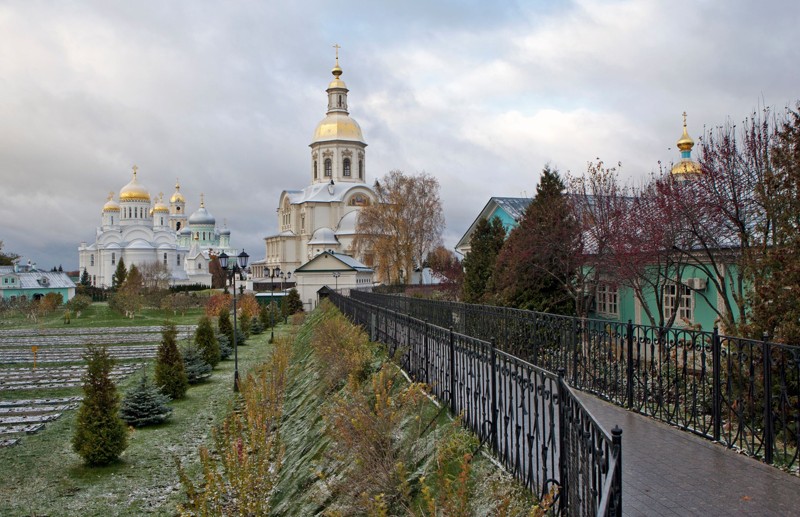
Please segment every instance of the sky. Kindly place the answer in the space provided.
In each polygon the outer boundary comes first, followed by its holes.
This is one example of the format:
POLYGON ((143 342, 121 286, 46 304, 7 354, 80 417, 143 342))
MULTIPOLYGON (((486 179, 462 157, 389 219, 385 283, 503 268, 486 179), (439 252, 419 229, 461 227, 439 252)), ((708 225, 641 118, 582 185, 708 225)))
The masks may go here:
POLYGON ((207 209, 232 231, 232 247, 246 250, 254 261, 265 257, 264 237, 277 233, 277 202, 282 190, 303 188, 311 182, 310 144, 315 126, 325 116, 327 87, 337 44, 352 117, 361 125, 366 142, 366 176, 369 184, 395 169, 412 175, 424 172, 438 178, 446 225, 443 242, 452 249, 491 196, 531 197, 546 163, 579 178, 594 159, 616 166, 623 181, 642 183, 663 165, 680 159, 675 144, 682 131, 682 112, 687 111, 689 134, 696 139, 717 125, 739 121, 762 107, 794 107, 800 97, 798 76, 800 3, 795 0, 668 0, 488 1, 484 0, 326 1, 185 0, 87 1, 0 0, 0 236, 4 249, 47 268, 77 269, 79 242, 92 242, 108 195, 130 182, 132 165, 139 166, 138 180, 155 196, 162 191, 168 199, 178 178, 190 213, 197 208, 203 192, 207 209))

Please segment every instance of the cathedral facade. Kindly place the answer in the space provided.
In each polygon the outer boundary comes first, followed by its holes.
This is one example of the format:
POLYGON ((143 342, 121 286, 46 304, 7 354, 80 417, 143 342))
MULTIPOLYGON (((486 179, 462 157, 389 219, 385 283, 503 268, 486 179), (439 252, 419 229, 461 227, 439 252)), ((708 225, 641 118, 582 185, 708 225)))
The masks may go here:
POLYGON ((286 278, 299 267, 323 252, 347 255, 368 266, 372 264, 373 258, 369 252, 356 250, 354 246, 358 214, 360 210, 376 201, 376 195, 366 181, 366 143, 359 125, 348 113, 348 90, 341 77, 342 73, 337 57, 332 71, 333 79, 327 87, 327 115, 316 125, 310 145, 309 185, 301 190, 286 190, 281 193, 278 203, 278 233, 265 238, 265 259, 252 264, 252 274, 255 281, 269 281, 270 274, 278 268, 286 278))
POLYGON ((215 218, 207 211, 202 194, 199 208, 190 215, 186 215, 186 203, 178 182, 167 206, 161 194, 153 200, 148 191, 137 179, 138 169, 134 166, 132 180, 119 191, 119 202, 115 201, 112 191, 102 209, 101 224, 96 230, 93 243, 82 242, 79 247, 79 270, 87 272, 93 286, 106 288, 112 286, 112 278, 121 259, 128 269, 133 264, 140 268, 146 264, 157 263, 163 264, 170 274, 170 285, 201 284, 211 286, 211 276, 207 268, 212 256, 223 251, 234 256, 238 251, 230 248, 230 232, 227 228, 217 229, 215 218))

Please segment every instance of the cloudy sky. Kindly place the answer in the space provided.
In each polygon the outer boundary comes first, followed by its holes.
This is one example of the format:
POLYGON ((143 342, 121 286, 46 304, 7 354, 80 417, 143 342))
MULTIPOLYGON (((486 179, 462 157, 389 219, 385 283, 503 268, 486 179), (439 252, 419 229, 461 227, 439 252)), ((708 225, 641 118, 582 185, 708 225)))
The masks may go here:
POLYGON ((47 268, 59 264, 77 270, 77 245, 92 240, 108 191, 117 191, 129 181, 133 164, 151 195, 171 194, 177 177, 193 212, 204 192, 208 210, 232 229, 232 242, 256 259, 264 256, 263 238, 277 231, 276 205, 281 190, 301 188, 310 183, 310 140, 317 122, 324 117, 335 43, 339 43, 351 114, 361 125, 367 144, 367 179, 370 183, 395 168, 411 174, 424 171, 439 178, 446 221, 445 242, 452 247, 491 196, 530 196, 546 162, 578 176, 592 159, 621 164, 622 177, 641 182, 663 162, 676 161, 683 111, 688 111, 689 133, 697 139, 706 127, 741 119, 762 105, 785 107, 800 99, 798 76, 800 1, 657 0, 495 1, 482 0, 328 1, 72 1, 4 0, 0 2, 0 236, 5 248, 47 268))

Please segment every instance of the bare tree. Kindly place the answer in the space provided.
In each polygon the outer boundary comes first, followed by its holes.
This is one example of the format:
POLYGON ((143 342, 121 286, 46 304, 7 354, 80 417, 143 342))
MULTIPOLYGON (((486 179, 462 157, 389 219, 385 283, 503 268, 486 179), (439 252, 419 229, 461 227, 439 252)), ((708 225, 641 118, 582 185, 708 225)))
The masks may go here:
POLYGON ((171 273, 167 265, 162 262, 156 261, 140 264, 139 269, 142 279, 142 287, 147 291, 161 290, 169 288, 169 282, 171 278, 171 273))
POLYGON ((401 279, 401 271, 408 280, 413 269, 421 266, 428 253, 441 243, 441 235, 444 228, 444 221, 437 179, 425 173, 415 176, 408 176, 395 169, 375 183, 377 202, 360 210, 357 226, 357 237, 354 243, 355 249, 362 254, 370 250, 374 255, 379 277, 388 283, 401 279))

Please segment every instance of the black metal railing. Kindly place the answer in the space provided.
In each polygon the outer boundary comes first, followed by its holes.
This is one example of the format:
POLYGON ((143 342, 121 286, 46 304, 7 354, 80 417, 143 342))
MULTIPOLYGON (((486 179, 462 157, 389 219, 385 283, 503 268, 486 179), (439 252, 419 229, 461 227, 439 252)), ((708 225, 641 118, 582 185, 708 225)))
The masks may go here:
POLYGON ((359 300, 398 311, 443 327, 453 327, 458 332, 481 339, 496 337, 498 348, 550 371, 564 370, 566 378, 573 387, 593 393, 617 404, 740 450, 771 464, 794 470, 799 469, 798 446, 800 439, 800 347, 771 342, 723 336, 718 333, 677 328, 663 328, 602 320, 571 317, 500 307, 436 301, 392 295, 353 291, 351 296, 359 300))
POLYGON ((531 364, 497 348, 493 342, 469 336, 390 309, 333 293, 329 299, 352 321, 368 330, 372 340, 383 343, 411 377, 428 385, 435 396, 447 404, 454 415, 461 415, 463 423, 491 448, 501 463, 531 490, 543 496, 557 486, 557 511, 563 515, 621 515, 621 431, 617 427, 610 433, 602 428, 583 406, 562 376, 531 364))

